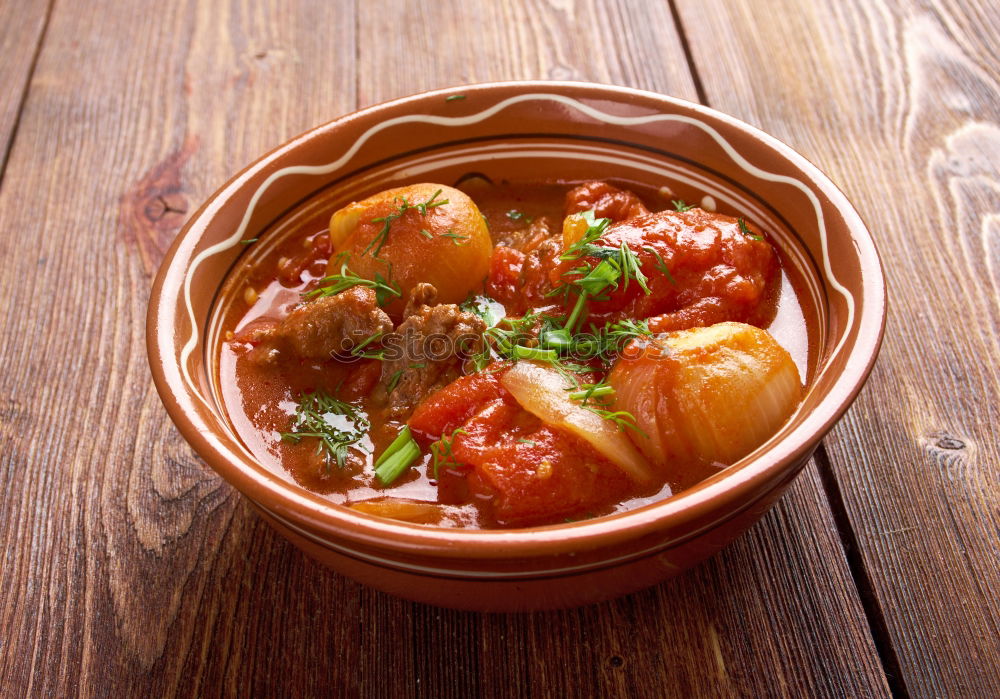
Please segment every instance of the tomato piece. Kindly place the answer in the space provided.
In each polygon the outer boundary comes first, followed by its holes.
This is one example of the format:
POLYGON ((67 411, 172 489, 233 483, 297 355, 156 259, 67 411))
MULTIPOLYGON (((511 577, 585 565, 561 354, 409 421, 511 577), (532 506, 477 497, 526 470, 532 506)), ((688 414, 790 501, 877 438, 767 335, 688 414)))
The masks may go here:
POLYGON ((369 394, 378 382, 382 370, 381 361, 371 360, 354 367, 345 379, 338 396, 341 400, 352 401, 358 400, 369 394))
MULTIPOLYGON (((693 209, 685 212, 666 211, 637 217, 609 226, 595 246, 612 250, 626 246, 634 255, 646 281, 649 294, 633 279, 619 281, 618 287, 605 289, 600 300, 590 300, 587 307, 591 321, 621 320, 626 318, 643 319, 666 315, 654 324, 657 331, 681 329, 728 320, 751 322, 768 297, 768 285, 775 280, 776 256, 757 228, 727 216, 693 209), (746 226, 750 236, 741 231, 746 226)), ((552 282, 568 283, 582 275, 571 271, 585 263, 594 268, 600 261, 597 257, 585 256, 579 259, 563 261, 550 272, 552 282)), ((567 303, 576 302, 571 295, 567 303)))
POLYGON ((503 365, 495 365, 493 370, 460 377, 429 396, 415 409, 408 422, 411 431, 417 439, 429 443, 437 440, 443 435, 449 435, 490 402, 500 400, 509 395, 500 383, 499 378, 503 365))
POLYGON ((521 277, 521 272, 525 257, 524 253, 516 249, 500 245, 495 248, 491 258, 489 275, 486 286, 486 294, 495 299, 505 306, 509 314, 519 315, 524 312, 524 303, 520 295, 521 277))
POLYGON ((494 520, 501 526, 529 526, 555 522, 572 515, 585 515, 608 507, 621 500, 633 487, 625 474, 591 447, 568 432, 547 425, 512 401, 496 401, 466 422, 450 446, 455 460, 472 466, 468 476, 469 499, 482 505, 488 503, 494 520))
POLYGON ((533 308, 550 304, 549 294, 555 286, 552 277, 553 269, 558 265, 561 252, 560 235, 556 234, 532 243, 531 251, 527 253, 505 246, 497 246, 491 259, 491 269, 486 286, 486 293, 504 305, 508 316, 518 316, 533 308))

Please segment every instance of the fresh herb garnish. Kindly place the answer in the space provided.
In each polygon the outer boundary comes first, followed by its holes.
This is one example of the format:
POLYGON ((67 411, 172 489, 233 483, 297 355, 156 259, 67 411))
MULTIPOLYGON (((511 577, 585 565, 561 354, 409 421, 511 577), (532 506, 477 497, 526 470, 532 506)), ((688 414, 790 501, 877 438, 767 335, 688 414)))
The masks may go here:
POLYGON ((536 442, 533 441, 528 439, 523 438, 519 438, 516 442, 521 443, 531 446, 536 446, 536 442))
POLYGON ((456 95, 451 95, 445 98, 445 102, 449 102, 458 100, 462 100, 466 99, 466 95, 462 94, 454 94, 456 95))
POLYGON ((652 246, 645 246, 644 250, 653 254, 657 261, 656 264, 657 269, 665 276, 669 283, 676 286, 677 282, 672 275, 663 258, 652 246))
MULTIPOLYGON (((578 327, 585 319, 587 301, 607 298, 606 292, 622 287, 626 288, 634 281, 649 295, 648 277, 643 273, 638 255, 623 241, 615 248, 596 244, 610 223, 610 219, 597 219, 592 210, 581 214, 588 227, 581 238, 563 253, 561 260, 580 261, 565 276, 575 275, 550 295, 576 293, 576 301, 565 319, 532 311, 519 318, 504 318, 484 332, 483 349, 472 359, 477 371, 484 371, 494 356, 511 361, 530 360, 546 363, 565 378, 573 399, 580 400, 583 406, 614 422, 622 429, 636 429, 629 413, 612 410, 604 401, 614 396, 613 388, 605 384, 581 384, 579 375, 595 371, 595 365, 570 361, 573 356, 598 361, 606 368, 611 364, 628 342, 635 338, 652 335, 646 322, 629 320, 606 324, 601 330, 591 325, 591 333, 578 333, 578 327)), ((483 315, 479 304, 466 301, 462 308, 483 315)), ((669 277, 669 271, 661 258, 653 252, 669 277)))
POLYGON ((401 369, 394 372, 390 377, 387 387, 387 393, 392 393, 398 385, 403 373, 403 369, 401 369))
POLYGON ((507 218, 512 221, 519 221, 523 219, 525 224, 530 224, 533 222, 533 218, 527 216, 522 212, 516 209, 512 209, 506 212, 507 218))
POLYGON ((426 229, 422 229, 419 231, 421 235, 429 239, 433 239, 433 235, 426 229))
POLYGON ((597 383, 581 385, 579 390, 569 393, 569 397, 574 400, 579 400, 582 407, 598 415, 603 418, 614 422, 620 431, 631 430, 646 436, 643 430, 638 427, 635 417, 630 412, 621 410, 610 410, 608 401, 615 395, 615 389, 603 380, 597 383))
POLYGON ((402 297, 399 285, 383 278, 381 274, 375 274, 375 281, 359 277, 350 271, 346 261, 341 266, 340 273, 324 277, 319 282, 324 285, 303 294, 310 299, 321 297, 333 296, 356 286, 372 288, 375 292, 378 305, 383 306, 394 298, 402 297))
POLYGON ((440 235, 439 237, 450 238, 456 246, 462 244, 458 241, 464 240, 468 240, 469 236, 464 236, 454 233, 452 229, 450 229, 445 233, 440 235))
POLYGON ((532 360, 550 362, 557 361, 559 357, 558 353, 552 349, 545 349, 520 345, 515 345, 512 349, 512 358, 519 360, 532 360))
POLYGON ((454 430, 448 438, 442 434, 438 441, 434 442, 430 447, 433 461, 432 465, 435 480, 439 477, 439 471, 441 466, 459 466, 461 465, 455 458, 452 452, 453 443, 456 437, 460 434, 468 434, 465 430, 460 427, 454 430))
POLYGON ((420 449, 413 438, 409 427, 407 425, 379 457, 374 464, 376 478, 385 486, 391 485, 420 455, 420 449))
POLYGON ((247 245, 251 244, 258 241, 260 239, 256 237, 254 238, 239 240, 240 244, 247 245))
POLYGON ((366 350, 367 347, 381 339, 383 333, 378 332, 361 341, 351 349, 352 356, 368 359, 375 359, 380 360, 384 359, 384 349, 373 350, 366 350))
POLYGON ((500 303, 486 296, 475 296, 470 294, 468 298, 459 305, 460 309, 478 316, 483 320, 488 328, 495 326, 505 317, 504 308, 500 303))
POLYGON ((641 269, 641 263, 637 255, 623 240, 617 248, 594 245, 610 223, 610 219, 595 219, 593 210, 582 213, 589 227, 580 240, 573 244, 559 258, 565 261, 582 260, 581 264, 569 270, 566 275, 577 275, 577 278, 553 290, 552 295, 563 292, 568 296, 571 291, 576 291, 578 296, 564 327, 571 335, 582 318, 587 299, 606 300, 602 295, 606 290, 615 290, 622 284, 626 290, 631 280, 635 280, 647 295, 651 293, 647 283, 648 279, 641 269), (595 265, 582 261, 584 257, 598 258, 599 262, 595 265))
POLYGON ((316 392, 302 394, 293 420, 291 430, 280 434, 282 440, 297 445, 303 438, 314 438, 319 440, 317 453, 325 453, 327 473, 329 473, 332 459, 340 469, 345 466, 349 447, 363 438, 371 424, 360 410, 354 405, 339 400, 318 389, 316 392), (332 416, 341 416, 345 418, 336 422, 345 423, 342 427, 333 425, 332 416))
POLYGON ((586 384, 579 390, 569 393, 569 398, 581 401, 582 404, 586 404, 590 400, 596 398, 609 397, 615 395, 615 389, 610 385, 603 383, 596 383, 592 384, 586 384))
POLYGON ((610 366, 629 342, 638 337, 648 337, 653 336, 645 321, 624 320, 616 322, 606 322, 603 328, 598 328, 591 324, 589 333, 580 333, 572 337, 571 353, 575 356, 585 360, 598 360, 605 368, 610 366))
POLYGON ((388 237, 392 224, 408 211, 414 209, 418 211, 421 216, 426 216, 428 209, 438 207, 449 203, 448 199, 440 200, 436 199, 444 190, 438 189, 426 202, 411 204, 405 196, 394 198, 397 210, 385 216, 372 219, 371 223, 383 223, 382 227, 361 254, 366 254, 374 248, 372 256, 377 258, 388 237))
POLYGON ((580 258, 584 253, 584 248, 592 243, 596 240, 601 237, 611 222, 611 218, 606 218, 596 219, 593 210, 588 210, 580 214, 584 219, 588 226, 581 239, 569 247, 561 257, 562 260, 575 260, 580 258))
POLYGON ((687 204, 682 200, 672 200, 671 202, 677 212, 685 212, 694 208, 696 206, 687 204))
POLYGON ((588 410, 598 415, 603 418, 614 422, 620 431, 631 430, 643 436, 648 438, 648 436, 642 429, 638 427, 635 417, 629 411, 613 411, 591 405, 583 405, 584 409, 588 410))
POLYGON ((763 237, 755 234, 750 230, 743 218, 738 218, 737 220, 740 231, 743 235, 757 241, 762 241, 765 239, 763 237))

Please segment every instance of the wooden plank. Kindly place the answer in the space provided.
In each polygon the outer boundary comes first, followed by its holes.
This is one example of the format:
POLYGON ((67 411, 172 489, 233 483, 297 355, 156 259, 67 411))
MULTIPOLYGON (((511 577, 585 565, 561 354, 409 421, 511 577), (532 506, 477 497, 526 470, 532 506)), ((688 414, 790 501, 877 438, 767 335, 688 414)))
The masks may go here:
POLYGON ((696 100, 695 88, 667 5, 638 6, 625 0, 615 2, 523 0, 495 3, 485 1, 448 0, 432 3, 411 3, 395 0, 358 4, 359 37, 373 37, 358 44, 358 100, 364 105, 427 90, 476 82, 535 79, 588 81, 626 85, 696 100))
POLYGON ((0 54, 3 58, 3 70, 0 74, 0 178, 7 158, 9 142, 13 134, 37 51, 44 32, 50 1, 6 3, 0 6, 0 54))
POLYGON ((1000 696, 1000 507, 1000 450, 995 431, 1000 418, 1000 275, 1000 66, 995 59, 1000 13, 992 2, 799 2, 780 0, 706 3, 682 0, 680 12, 710 104, 761 126, 806 154, 840 184, 868 222, 882 251, 888 279, 890 315, 885 345, 873 377, 855 407, 827 441, 833 472, 878 606, 872 611, 886 627, 885 646, 903 673, 897 687, 918 696, 1000 696))
POLYGON ((845 563, 830 547, 836 544, 832 520, 817 514, 824 501, 814 468, 810 468, 762 523, 713 560, 685 576, 631 597, 581 609, 524 615, 480 615, 413 604, 366 588, 318 566, 275 535, 246 505, 218 490, 203 499, 213 509, 213 531, 194 525, 188 537, 209 535, 211 542, 183 548, 203 558, 183 585, 169 579, 146 586, 146 597, 131 606, 129 622, 141 628, 166 629, 152 657, 138 655, 154 646, 154 639, 135 645, 119 640, 101 648, 110 667, 91 669, 85 685, 133 692, 153 690, 178 695, 321 696, 332 694, 381 697, 558 696, 853 696, 887 696, 878 661, 855 617, 861 613, 853 588, 843 582, 845 563), (166 590, 179 594, 168 620, 160 620, 166 590))
POLYGON ((666 5, 636 8, 628 3, 359 3, 356 28, 352 5, 204 4, 194 7, 104 2, 86 5, 60 4, 54 11, 0 197, 0 230, 25 233, 1 238, 0 278, 4 340, 0 348, 0 463, 6 487, 0 492, 0 628, 7 630, 0 661, 0 694, 179 694, 322 695, 341 690, 366 696, 503 694, 584 695, 624 692, 646 695, 883 695, 885 683, 816 472, 812 466, 764 521, 719 557, 680 579, 632 597, 584 609, 524 616, 462 614, 408 603, 359 586, 315 565, 276 537, 227 486, 197 460, 170 424, 147 378, 142 335, 149 276, 186 213, 245 162, 304 128, 362 104, 423 89, 475 80, 551 77, 603 80, 695 97, 666 5))
POLYGON ((209 625, 220 610, 198 606, 228 535, 237 501, 231 490, 194 457, 169 422, 150 382, 143 339, 150 276, 186 214, 249 160, 309 127, 354 108, 354 27, 353 7, 320 2, 294 8, 283 2, 173 3, 59 3, 51 18, 0 194, 0 297, 4 340, 0 352, 0 468, 5 486, 0 497, 0 547, 6 559, 0 577, 0 624, 5 639, 0 657, 0 695, 72 695, 78 691, 109 696, 172 693, 186 658, 211 655, 209 625))

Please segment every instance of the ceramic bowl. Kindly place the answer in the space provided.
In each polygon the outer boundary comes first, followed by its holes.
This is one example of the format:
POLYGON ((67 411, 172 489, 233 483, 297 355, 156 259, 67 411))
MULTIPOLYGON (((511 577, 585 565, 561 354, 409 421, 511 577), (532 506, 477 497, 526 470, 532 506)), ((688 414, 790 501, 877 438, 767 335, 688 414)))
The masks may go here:
POLYGON ((885 314, 884 279, 873 239, 845 196, 816 168, 781 142, 725 114, 681 100, 626 88, 580 83, 525 82, 476 85, 422 94, 364 109, 316 128, 271 151, 231 179, 191 217, 169 251, 153 286, 147 321, 148 355, 157 389, 173 421, 198 454, 248 499, 270 524, 305 552, 345 575, 395 595, 448 607, 485 610, 525 610, 579 605, 625 594, 657 583, 710 556, 756 521, 788 486, 828 430, 851 404, 870 371, 881 343, 885 314), (767 229, 801 279, 798 295, 814 306, 816 320, 805 401, 785 426, 755 452, 697 486, 665 500, 628 512, 555 526, 497 531, 459 530, 396 522, 346 509, 300 487, 258 463, 236 435, 219 398, 216 368, 219 291, 229 271, 253 253, 240 240, 277 235, 302 211, 331 212, 337 205, 390 186, 417 181, 455 182, 472 171, 498 179, 537 181, 607 178, 666 186, 680 198, 748 217, 767 229))

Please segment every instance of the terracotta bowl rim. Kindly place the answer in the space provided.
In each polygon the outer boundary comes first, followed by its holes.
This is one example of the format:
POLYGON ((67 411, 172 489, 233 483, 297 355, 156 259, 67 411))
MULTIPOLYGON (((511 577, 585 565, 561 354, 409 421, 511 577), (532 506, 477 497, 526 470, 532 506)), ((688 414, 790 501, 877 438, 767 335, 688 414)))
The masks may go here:
POLYGON ((612 546, 658 532, 681 531, 708 517, 709 524, 699 524, 699 532, 711 529, 753 504, 787 478, 789 469, 804 463, 826 433, 850 406, 870 373, 882 342, 886 318, 886 287, 881 260, 872 237, 858 213, 835 184, 813 164, 781 141, 734 117, 690 101, 645 90, 596 83, 567 81, 509 81, 471 84, 423 92, 369 106, 314 127, 266 153, 232 177, 189 218, 165 256, 152 287, 147 314, 146 339, 148 357, 155 385, 171 418, 198 454, 254 503, 282 519, 320 532, 329 539, 405 554, 429 555, 442 558, 483 560, 525 558, 572 553, 612 546), (719 122, 760 143, 807 175, 806 180, 825 196, 847 226, 861 262, 860 282, 853 291, 865 300, 856 320, 857 338, 846 349, 845 368, 831 383, 817 405, 791 433, 710 479, 671 498, 638 509, 577 522, 522 529, 473 530, 409 524, 351 511, 284 479, 249 460, 228 445, 229 437, 215 434, 194 408, 195 393, 178 377, 175 358, 178 341, 173 332, 158 327, 164 304, 180 304, 180 298, 165 296, 164 287, 184 278, 189 265, 176 257, 190 236, 202 237, 205 214, 239 191, 251 176, 293 150, 304 149, 319 135, 385 114, 413 108, 457 94, 528 93, 537 91, 579 98, 602 98, 625 104, 638 103, 657 104, 719 122), (722 513, 712 522, 712 512, 722 513))

